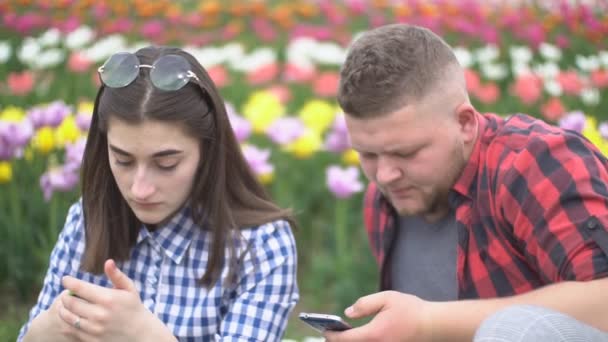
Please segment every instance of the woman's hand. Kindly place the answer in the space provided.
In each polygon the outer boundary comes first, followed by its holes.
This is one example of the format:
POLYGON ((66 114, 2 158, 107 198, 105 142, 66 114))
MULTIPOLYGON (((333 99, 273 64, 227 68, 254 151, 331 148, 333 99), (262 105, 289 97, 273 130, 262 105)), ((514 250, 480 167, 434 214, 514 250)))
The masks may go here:
MULTIPOLYGON (((159 335, 146 337, 162 329, 166 334, 169 330, 157 317, 144 307, 137 290, 132 280, 119 270, 113 260, 107 260, 104 266, 105 273, 115 287, 111 289, 102 287, 68 276, 62 279, 63 286, 72 292, 75 296, 64 293, 60 296, 59 315, 63 324, 70 326, 66 334, 73 336, 82 341, 129 341, 156 340, 159 335)), ((166 336, 172 336, 169 332, 166 336)))

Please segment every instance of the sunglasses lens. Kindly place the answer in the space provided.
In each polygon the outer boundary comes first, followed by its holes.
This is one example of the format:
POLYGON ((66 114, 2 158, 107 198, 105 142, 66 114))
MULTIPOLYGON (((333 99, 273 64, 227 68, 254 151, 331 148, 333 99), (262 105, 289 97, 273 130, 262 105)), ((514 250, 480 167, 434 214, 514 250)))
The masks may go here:
POLYGON ((124 87, 131 83, 137 77, 139 70, 138 68, 139 62, 136 56, 130 53, 122 52, 124 53, 118 53, 109 58, 103 66, 103 70, 100 74, 101 79, 106 86, 113 88, 119 88, 124 87))
POLYGON ((154 64, 154 68, 151 70, 150 75, 151 80, 156 87, 163 90, 171 91, 178 90, 188 83, 190 77, 188 73, 190 69, 189 63, 183 57, 176 55, 166 55, 157 60, 154 64))

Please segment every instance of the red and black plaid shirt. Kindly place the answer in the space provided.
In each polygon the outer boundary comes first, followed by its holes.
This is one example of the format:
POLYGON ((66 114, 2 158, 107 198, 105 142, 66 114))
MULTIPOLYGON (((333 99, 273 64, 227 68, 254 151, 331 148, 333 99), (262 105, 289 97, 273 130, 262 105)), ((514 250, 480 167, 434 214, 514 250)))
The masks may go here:
MULTIPOLYGON (((525 115, 516 115, 506 120, 494 114, 479 115, 480 135, 462 175, 450 191, 449 204, 454 208, 458 232, 457 268, 458 294, 459 299, 497 297, 523 293, 547 284, 567 280, 588 280, 608 276, 608 161, 592 144, 575 132, 567 131, 525 115)), ((370 183, 365 196, 364 219, 373 252, 381 268, 380 290, 391 289, 390 254, 399 220, 394 210, 378 190, 374 183, 370 183)))

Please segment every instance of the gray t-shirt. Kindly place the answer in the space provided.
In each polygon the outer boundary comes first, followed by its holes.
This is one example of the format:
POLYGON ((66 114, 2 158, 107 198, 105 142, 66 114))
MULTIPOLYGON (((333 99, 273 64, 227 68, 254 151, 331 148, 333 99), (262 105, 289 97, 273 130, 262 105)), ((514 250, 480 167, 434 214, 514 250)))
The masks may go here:
POLYGON ((417 216, 401 217, 395 238, 391 259, 392 284, 394 290, 415 295, 425 300, 440 301, 457 300, 457 281, 456 272, 458 235, 454 213, 450 212, 447 216, 435 223, 430 223, 417 216))

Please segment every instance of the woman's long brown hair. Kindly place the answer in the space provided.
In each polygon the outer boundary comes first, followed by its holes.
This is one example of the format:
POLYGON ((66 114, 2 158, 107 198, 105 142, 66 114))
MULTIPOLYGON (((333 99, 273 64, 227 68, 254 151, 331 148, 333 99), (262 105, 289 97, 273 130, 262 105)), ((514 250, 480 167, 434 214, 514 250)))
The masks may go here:
POLYGON ((136 53, 141 64, 151 64, 161 56, 168 54, 180 55, 187 59, 200 81, 198 85, 192 82, 177 91, 162 91, 153 86, 148 76, 148 69, 141 69, 138 78, 126 87, 117 89, 101 86, 95 100, 92 121, 84 154, 82 168, 82 193, 85 224, 86 246, 81 264, 83 270, 98 274, 103 272, 103 264, 109 257, 122 262, 129 258, 131 249, 135 244, 141 224, 121 194, 111 172, 108 154, 107 137, 108 119, 111 115, 129 123, 139 123, 146 119, 181 124, 188 134, 200 140, 200 162, 188 202, 191 207, 194 221, 200 228, 210 230, 213 237, 208 265, 200 282, 205 286, 212 286, 219 279, 224 264, 226 246, 230 252, 229 279, 234 279, 236 265, 241 257, 236 255, 237 251, 229 239, 237 230, 270 222, 279 219, 285 219, 295 228, 290 210, 279 208, 256 178, 243 156, 228 119, 224 102, 206 71, 194 57, 180 49, 165 47, 146 47, 136 53))

